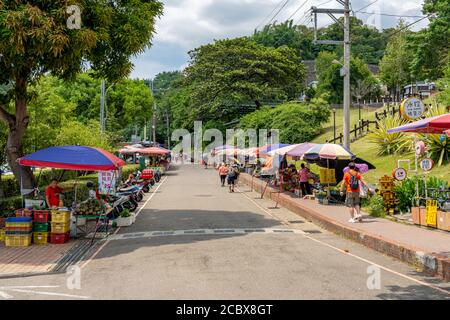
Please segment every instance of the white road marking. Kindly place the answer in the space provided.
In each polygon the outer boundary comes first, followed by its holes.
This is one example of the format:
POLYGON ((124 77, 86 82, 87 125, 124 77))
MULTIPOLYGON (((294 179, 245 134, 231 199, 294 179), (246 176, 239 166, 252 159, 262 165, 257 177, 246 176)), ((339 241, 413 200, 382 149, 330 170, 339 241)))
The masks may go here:
MULTIPOLYGON (((381 269, 419 284, 436 290, 440 292, 445 294, 450 295, 450 291, 444 289, 414 278, 398 272, 387 267, 378 264, 369 260, 348 252, 339 248, 317 239, 307 235, 305 232, 301 234, 306 238, 335 250, 345 255, 350 256, 354 258, 364 262, 370 265, 378 266, 381 269)), ((263 211, 279 221, 285 225, 291 225, 290 223, 279 218, 275 216, 266 209, 260 205, 245 193, 241 191, 240 193, 246 197, 250 201, 263 211)))
POLYGON ((126 240, 142 238, 162 237, 177 236, 209 236, 229 234, 298 234, 304 234, 304 231, 295 229, 288 229, 256 228, 222 228, 218 229, 195 229, 187 230, 161 231, 141 232, 120 234, 111 236, 107 239, 100 241, 111 241, 126 240))
POLYGON ((90 299, 90 297, 84 296, 74 295, 62 293, 42 291, 38 291, 30 290, 31 289, 41 289, 56 288, 60 288, 60 286, 4 286, 0 288, 2 291, 0 291, 0 297, 4 298, 5 299, 10 299, 15 298, 5 292, 4 291, 8 291, 24 293, 28 293, 41 295, 45 295, 63 297, 75 298, 84 299, 90 299))
MULTIPOLYGON (((146 206, 166 180, 167 180, 168 176, 165 176, 163 180, 161 182, 146 201, 143 206, 140 207, 136 214, 136 218, 146 206)), ((107 239, 104 244, 102 244, 94 254, 80 266, 80 270, 86 267, 98 254, 109 242, 109 239, 107 239)), ((116 231, 109 237, 111 237, 117 234, 121 229, 120 227, 116 229, 116 231)))

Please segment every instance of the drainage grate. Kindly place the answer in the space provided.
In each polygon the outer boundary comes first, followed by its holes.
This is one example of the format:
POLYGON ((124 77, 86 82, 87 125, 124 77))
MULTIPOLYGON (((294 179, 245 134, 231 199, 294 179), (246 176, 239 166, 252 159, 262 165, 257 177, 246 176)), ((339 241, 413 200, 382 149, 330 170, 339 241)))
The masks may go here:
POLYGON ((78 244, 76 245, 70 250, 58 261, 54 267, 50 272, 64 272, 69 266, 73 265, 82 260, 85 254, 90 250, 91 246, 91 240, 83 240, 78 244))

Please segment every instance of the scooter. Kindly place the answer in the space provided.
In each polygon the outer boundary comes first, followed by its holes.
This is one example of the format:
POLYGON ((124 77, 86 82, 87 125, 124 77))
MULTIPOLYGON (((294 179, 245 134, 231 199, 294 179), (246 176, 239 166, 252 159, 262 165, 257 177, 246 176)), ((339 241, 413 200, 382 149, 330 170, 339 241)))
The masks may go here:
POLYGON ((124 195, 120 195, 115 196, 111 195, 106 198, 113 208, 110 214, 112 216, 109 218, 115 219, 120 216, 121 213, 126 209, 130 210, 132 212, 136 210, 138 206, 137 202, 130 198, 130 196, 124 195))
POLYGON ((123 187, 118 189, 118 195, 127 195, 132 197, 138 202, 142 201, 144 196, 144 193, 142 189, 144 187, 136 186, 138 185, 134 185, 123 188, 123 187))

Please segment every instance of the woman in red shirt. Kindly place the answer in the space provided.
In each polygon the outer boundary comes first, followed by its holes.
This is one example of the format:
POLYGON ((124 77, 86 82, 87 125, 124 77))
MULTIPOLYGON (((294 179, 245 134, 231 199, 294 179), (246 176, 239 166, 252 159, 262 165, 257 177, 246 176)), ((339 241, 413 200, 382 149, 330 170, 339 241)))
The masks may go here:
POLYGON ((47 204, 49 208, 58 207, 60 203, 60 195, 63 191, 63 189, 58 186, 58 181, 55 179, 53 179, 50 185, 46 188, 45 192, 47 204))

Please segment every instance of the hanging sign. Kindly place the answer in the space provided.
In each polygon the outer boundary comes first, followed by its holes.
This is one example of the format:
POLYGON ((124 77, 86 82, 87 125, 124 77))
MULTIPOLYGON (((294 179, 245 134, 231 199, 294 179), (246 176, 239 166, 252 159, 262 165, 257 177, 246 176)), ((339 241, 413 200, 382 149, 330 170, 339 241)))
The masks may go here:
POLYGON ((99 173, 99 194, 108 195, 115 195, 116 183, 116 177, 118 176, 115 171, 102 171, 100 172, 99 173))
POLYGON ((423 171, 431 171, 433 169, 434 165, 434 161, 430 158, 426 158, 421 161, 420 166, 423 171))
POLYGON ((418 141, 416 144, 415 148, 415 152, 417 156, 422 156, 425 152, 426 149, 425 144, 423 141, 418 141))
POLYGON ((396 168, 393 173, 393 177, 398 181, 402 181, 406 179, 407 175, 407 171, 403 168, 396 168))
POLYGON ((407 98, 401 103, 400 110, 403 117, 408 120, 415 120, 421 117, 425 112, 425 106, 421 100, 417 98, 407 98))

